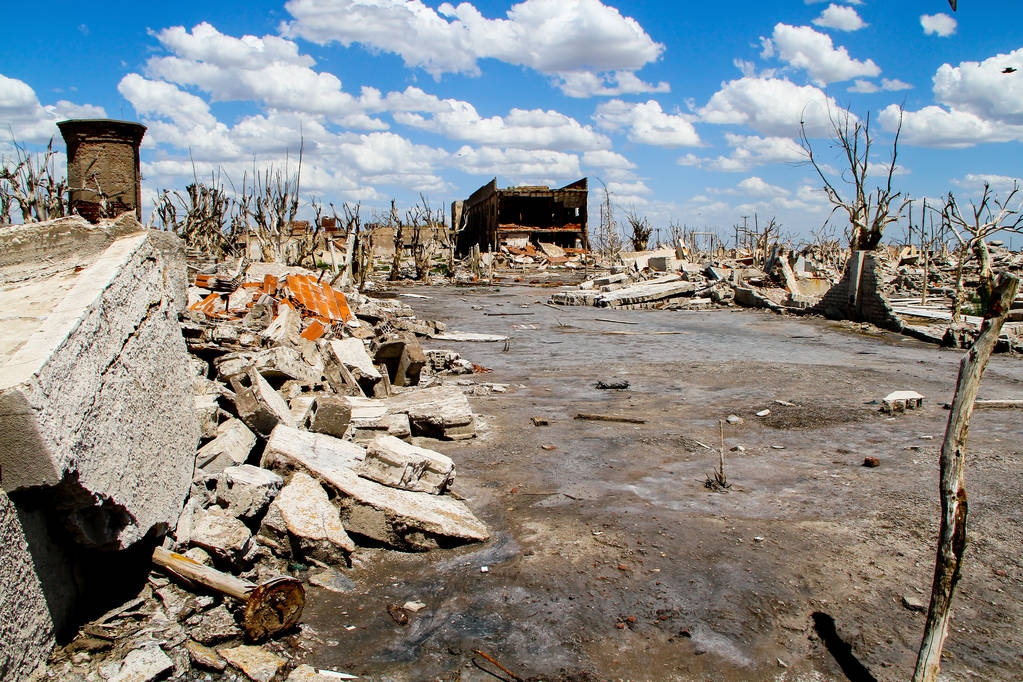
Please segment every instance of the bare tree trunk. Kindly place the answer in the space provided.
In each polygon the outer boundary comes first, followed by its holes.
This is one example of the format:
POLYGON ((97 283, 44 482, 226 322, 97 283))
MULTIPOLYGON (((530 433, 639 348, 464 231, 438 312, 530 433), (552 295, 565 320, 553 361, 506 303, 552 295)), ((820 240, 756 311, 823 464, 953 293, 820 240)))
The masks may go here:
POLYGON ((993 294, 986 311, 980 334, 962 361, 940 456, 940 491, 942 514, 932 590, 925 628, 913 678, 913 682, 932 682, 937 679, 942 649, 948 631, 953 593, 958 582, 966 543, 968 506, 965 485, 965 448, 972 412, 983 374, 1019 286, 1019 279, 1014 275, 1002 273, 994 281, 993 294))

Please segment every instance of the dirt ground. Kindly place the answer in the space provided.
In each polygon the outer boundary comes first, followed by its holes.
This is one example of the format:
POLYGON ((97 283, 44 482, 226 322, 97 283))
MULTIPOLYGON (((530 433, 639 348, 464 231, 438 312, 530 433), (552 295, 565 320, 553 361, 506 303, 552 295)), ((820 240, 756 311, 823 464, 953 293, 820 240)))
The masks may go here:
MULTIPOLYGON (((930 588, 938 520, 938 454, 961 354, 868 328, 745 310, 693 312, 625 311, 545 306, 549 289, 516 285, 495 289, 408 288, 427 299, 406 299, 422 318, 445 320, 451 329, 509 335, 509 343, 427 343, 428 348, 450 348, 494 371, 467 380, 507 384, 507 392, 469 397, 479 421, 479 437, 471 441, 426 444, 453 457, 459 469, 455 489, 494 533, 490 542, 421 554, 361 549, 350 572, 356 587, 344 595, 311 588, 305 614, 304 661, 376 680, 729 680, 906 680, 912 674, 930 588), (902 388, 925 394, 923 409, 892 417, 878 412, 880 398, 902 388), (723 427, 728 492, 709 491, 704 483, 719 461, 719 421, 732 413, 744 421, 723 427), (427 604, 403 626, 391 619, 387 605, 413 600, 427 604), (576 420, 578 412, 645 418, 644 424, 576 420), (628 380, 628 390, 598 390, 600 379, 628 380), (861 466, 867 455, 881 460, 876 469, 861 466)), ((1018 410, 977 410, 968 442, 969 543, 941 673, 947 679, 1023 680, 1023 481, 1023 421, 1018 410)), ((988 367, 980 398, 1023 398, 1023 360, 998 355, 988 367)))

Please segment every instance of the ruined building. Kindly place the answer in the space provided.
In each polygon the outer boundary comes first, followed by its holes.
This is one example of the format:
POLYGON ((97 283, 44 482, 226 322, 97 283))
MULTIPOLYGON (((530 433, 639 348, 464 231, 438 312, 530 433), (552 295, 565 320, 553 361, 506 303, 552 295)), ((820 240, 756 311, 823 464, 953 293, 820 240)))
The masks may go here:
POLYGON ((464 255, 476 244, 484 251, 496 251, 502 246, 524 247, 528 243, 547 242, 563 247, 588 248, 587 223, 587 179, 584 178, 559 189, 551 189, 546 186, 524 186, 498 189, 496 179, 475 191, 467 200, 453 202, 452 207, 452 224, 457 232, 456 251, 464 255))

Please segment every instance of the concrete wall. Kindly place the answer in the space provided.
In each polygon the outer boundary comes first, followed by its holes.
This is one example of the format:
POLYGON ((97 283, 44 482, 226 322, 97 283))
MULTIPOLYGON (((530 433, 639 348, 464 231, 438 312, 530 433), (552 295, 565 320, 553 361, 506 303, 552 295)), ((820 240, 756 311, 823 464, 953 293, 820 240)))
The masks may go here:
POLYGON ((0 673, 19 678, 47 655, 53 634, 69 624, 80 593, 90 586, 60 574, 71 569, 71 558, 90 552, 91 571, 102 576, 104 562, 110 562, 112 575, 124 549, 175 524, 191 480, 200 429, 194 412, 187 353, 176 316, 185 303, 185 270, 180 240, 167 233, 143 230, 131 214, 93 226, 77 217, 0 231, 0 313, 5 321, 0 330, 0 485, 5 493, 0 500, 0 673))

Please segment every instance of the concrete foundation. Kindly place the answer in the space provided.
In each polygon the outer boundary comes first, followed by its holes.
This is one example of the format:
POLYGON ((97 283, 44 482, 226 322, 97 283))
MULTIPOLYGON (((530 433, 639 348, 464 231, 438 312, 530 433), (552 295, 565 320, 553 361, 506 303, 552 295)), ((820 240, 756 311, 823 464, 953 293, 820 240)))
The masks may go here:
POLYGON ((10 228, 0 233, 0 430, 0 541, 4 546, 0 570, 0 678, 19 678, 47 655, 54 633, 67 625, 80 590, 89 586, 60 578, 77 556, 90 552, 90 570, 102 574, 104 558, 117 565, 120 551, 174 525, 190 485, 199 430, 194 411, 187 352, 176 318, 185 301, 184 265, 180 240, 166 233, 143 230, 132 214, 94 226, 79 217, 10 228))

